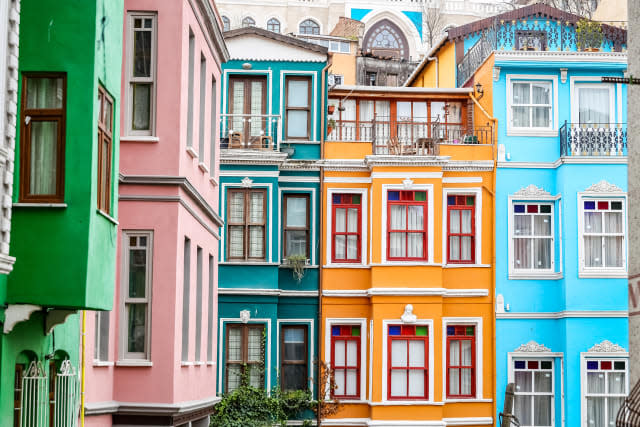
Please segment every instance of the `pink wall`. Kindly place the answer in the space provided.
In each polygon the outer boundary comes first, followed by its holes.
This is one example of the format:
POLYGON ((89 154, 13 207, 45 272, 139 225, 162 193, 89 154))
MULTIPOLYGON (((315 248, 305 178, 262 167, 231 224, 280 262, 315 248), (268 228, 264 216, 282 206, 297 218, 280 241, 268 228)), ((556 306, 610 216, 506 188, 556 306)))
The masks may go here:
MULTIPOLYGON (((86 376, 88 405, 111 401, 137 403, 173 403, 210 398, 215 395, 216 372, 217 278, 218 241, 201 223, 216 231, 217 227, 191 196, 176 185, 120 185, 120 196, 138 196, 147 200, 119 200, 118 266, 115 302, 110 318, 109 363, 105 366, 94 365, 95 322, 93 313, 87 314, 87 359, 86 376), (122 230, 153 230, 153 263, 151 307, 151 366, 122 366, 119 354, 126 326, 122 324, 122 287, 120 279, 122 266, 122 230), (185 236, 191 239, 189 357, 188 364, 181 363, 183 276, 183 248, 185 236), (197 260, 196 251, 198 246, 202 248, 202 307, 200 360, 195 360, 197 260), (213 351, 213 363, 207 363, 208 329, 209 254, 214 258, 213 351), (179 202, 176 196, 193 211, 195 215, 179 202)), ((120 173, 126 176, 186 177, 189 182, 214 210, 218 210, 219 143, 217 131, 213 142, 211 128, 218 129, 218 122, 211 124, 211 83, 214 76, 217 83, 216 110, 220 108, 220 58, 210 49, 215 43, 200 24, 206 18, 197 15, 198 9, 193 9, 190 1, 125 0, 126 11, 156 11, 158 35, 156 94, 156 142, 143 141, 121 135, 131 140, 120 142, 120 173), (199 146, 200 92, 200 55, 206 58, 205 137, 205 154, 202 160, 214 173, 204 171, 198 167, 199 160, 187 152, 187 128, 189 29, 195 34, 193 133, 193 148, 197 151, 199 146), (210 144, 216 148, 215 165, 210 165, 210 144)), ((86 420, 88 426, 110 426, 110 416, 88 416, 86 420)), ((128 100, 123 96, 122 123, 126 123, 124 103, 128 100)), ((123 69, 123 94, 126 90, 126 74, 123 69)), ((128 36, 125 23, 125 42, 128 36)))

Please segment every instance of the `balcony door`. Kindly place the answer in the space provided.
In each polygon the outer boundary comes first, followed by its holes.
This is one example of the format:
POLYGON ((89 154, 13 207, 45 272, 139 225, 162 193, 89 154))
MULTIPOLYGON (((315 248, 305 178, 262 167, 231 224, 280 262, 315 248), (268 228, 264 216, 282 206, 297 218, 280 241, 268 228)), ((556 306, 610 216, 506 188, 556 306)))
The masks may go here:
POLYGON ((235 136, 231 135, 229 143, 231 148, 251 148, 252 145, 261 145, 260 137, 266 134, 266 106, 267 102, 266 89, 267 83, 265 77, 230 77, 229 112, 231 116, 229 120, 229 130, 234 132, 235 136))
POLYGON ((575 85, 575 92, 577 96, 577 102, 573 103, 574 107, 572 111, 573 115, 572 120, 575 123, 579 123, 581 127, 598 128, 608 128, 610 124, 615 123, 614 90, 613 86, 608 84, 592 83, 581 83, 575 85))

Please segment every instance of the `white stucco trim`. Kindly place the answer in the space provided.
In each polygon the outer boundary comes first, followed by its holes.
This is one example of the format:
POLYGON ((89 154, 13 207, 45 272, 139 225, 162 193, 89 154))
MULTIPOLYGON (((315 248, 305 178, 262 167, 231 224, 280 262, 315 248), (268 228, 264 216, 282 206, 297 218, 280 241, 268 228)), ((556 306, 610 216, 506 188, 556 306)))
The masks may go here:
POLYGON ((367 234, 368 214, 367 208, 368 192, 367 188, 335 188, 327 188, 326 192, 325 209, 326 227, 325 254, 326 260, 325 264, 328 266, 345 266, 342 268, 361 268, 367 266, 367 244, 369 239, 367 234), (333 263, 332 260, 332 231, 333 220, 332 215, 332 195, 337 194, 361 194, 361 259, 360 263, 333 263))
POLYGON ((442 260, 443 267, 447 265, 461 268, 466 267, 474 267, 482 263, 482 188, 478 187, 468 188, 458 188, 442 187, 442 260), (475 255, 474 253, 475 264, 456 263, 448 264, 447 242, 448 220, 448 210, 447 195, 474 195, 476 201, 474 206, 475 216, 475 255))
POLYGON ((316 188, 310 187, 279 187, 278 192, 278 221, 277 225, 279 232, 277 239, 278 245, 278 250, 277 261, 282 262, 284 258, 282 252, 282 241, 283 234, 279 231, 283 230, 282 226, 283 216, 282 203, 284 193, 289 194, 309 194, 310 198, 310 207, 311 211, 309 216, 310 238, 309 244, 310 262, 312 266, 317 265, 316 254, 316 188))
POLYGON ((441 359, 442 369, 442 397, 445 403, 473 401, 471 400, 483 399, 482 393, 483 389, 483 375, 484 371, 483 360, 483 353, 484 349, 483 342, 483 321, 482 317, 442 317, 442 355, 441 359), (447 399, 447 385, 448 381, 447 368, 447 355, 448 351, 447 344, 447 325, 473 325, 476 327, 475 336, 475 352, 476 356, 475 365, 476 394, 474 398, 468 399, 459 398, 455 399, 447 399))
POLYGON ((382 295, 387 296, 431 296, 454 297, 467 297, 471 298, 488 296, 490 292, 486 289, 456 289, 434 288, 387 288, 375 287, 364 290, 338 290, 324 289, 321 295, 329 297, 361 297, 378 296, 382 295))
POLYGON ((292 319, 277 319, 276 338, 276 342, 278 346, 276 353, 276 369, 281 373, 280 362, 280 354, 281 350, 280 345, 280 332, 282 324, 305 325, 309 327, 309 332, 307 336, 309 352, 307 359, 308 374, 309 374, 308 384, 309 390, 313 390, 315 367, 314 369, 313 362, 316 356, 315 351, 315 346, 316 338, 314 334, 314 329, 315 321, 311 318, 301 319, 296 318, 292 319))
POLYGON ((628 310, 565 310, 564 311, 552 312, 512 312, 496 313, 496 318, 501 319, 552 319, 575 318, 628 318, 628 310))
MULTIPOLYGON (((332 362, 331 355, 331 325, 359 325, 361 329, 360 340, 360 396, 357 401, 362 403, 366 402, 367 366, 367 318, 326 318, 324 336, 325 348, 324 360, 330 367, 332 362)), ((330 399, 329 384, 327 384, 324 391, 326 399, 330 399)), ((343 399, 341 403, 346 404, 353 403, 353 400, 343 399)))
POLYGON ((506 98, 507 122, 506 126, 507 132, 507 136, 521 136, 544 137, 557 137, 558 133, 559 114, 558 109, 558 93, 559 89, 558 84, 558 75, 509 74, 508 74, 506 76, 506 98), (551 83, 552 97, 551 101, 552 109, 551 115, 552 123, 550 127, 546 128, 514 128, 512 125, 512 115, 511 111, 512 103, 512 84, 514 80, 524 82, 532 82, 545 81, 551 83))

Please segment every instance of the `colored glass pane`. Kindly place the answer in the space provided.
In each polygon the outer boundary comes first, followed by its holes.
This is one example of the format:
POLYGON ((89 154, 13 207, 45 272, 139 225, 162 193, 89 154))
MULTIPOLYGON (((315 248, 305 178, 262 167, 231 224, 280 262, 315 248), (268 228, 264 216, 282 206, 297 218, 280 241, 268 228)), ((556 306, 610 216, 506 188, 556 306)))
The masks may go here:
POLYGON ((469 336, 474 336, 474 327, 472 326, 468 327, 466 327, 466 335, 469 336))
POLYGON ((514 368, 517 369, 525 369, 525 361, 515 361, 514 364, 514 368))
POLYGON ((447 326, 447 335, 455 335, 455 327, 451 326, 447 326))
POLYGON ((528 361, 527 365, 528 369, 538 369, 539 365, 538 361, 528 361))
POLYGON ((341 335, 344 336, 350 336, 351 334, 351 327, 349 326, 341 326, 341 335))
POLYGON ((338 326, 333 326, 332 329, 332 336, 339 336, 340 334, 340 327, 338 326))
POLYGON ((612 362, 610 361, 601 361, 600 364, 602 370, 611 370, 612 368, 612 362))
POLYGON ((337 194, 334 194, 332 197, 332 198, 333 203, 337 203, 335 204, 341 203, 341 195, 337 194))
POLYGON ((599 201, 597 202, 598 208, 598 210, 608 210, 609 206, 609 202, 607 201, 599 201))
POLYGON ((361 195, 352 195, 352 199, 351 203, 354 204, 360 204, 361 202, 361 195))
POLYGON ((467 196, 466 199, 466 205, 469 206, 473 206, 475 203, 475 198, 472 196, 467 196))
POLYGON ((617 370, 624 370, 625 368, 625 362, 623 361, 615 361, 614 364, 614 369, 617 370))
POLYGON ((595 209, 595 201, 585 201, 584 204, 584 209, 587 210, 591 210, 595 209))
POLYGON ((404 325, 406 326, 402 326, 402 335, 407 336, 415 335, 415 326, 408 326, 404 325))
POLYGON ((450 205, 455 205, 456 203, 456 197, 454 196, 448 196, 447 199, 447 204, 450 205))
POLYGON ((540 213, 551 213, 551 205, 540 205, 540 213))
POLYGON ((400 335, 401 330, 400 326, 389 326, 389 335, 391 336, 395 336, 400 335))
POLYGON ((598 368, 598 362, 596 361, 587 361, 587 369, 590 370, 597 370, 598 368))
POLYGON ((428 330, 427 326, 417 326, 416 329, 416 333, 415 331, 416 336, 427 336, 428 334, 428 330))
POLYGON ((415 192, 415 196, 414 200, 417 201, 426 201, 426 192, 415 192))
POLYGON ((360 327, 358 326, 352 326, 351 331, 351 335, 355 337, 360 336, 360 327))
POLYGON ((611 210, 622 210, 622 202, 618 201, 612 201, 611 204, 611 210))
POLYGON ((525 211, 525 206, 523 205, 514 205, 514 212, 517 213, 524 213, 525 211))
POLYGON ((527 213, 538 213, 538 205, 527 205, 527 213))
POLYGON ((388 194, 388 200, 391 201, 395 201, 400 200, 400 192, 398 191, 389 191, 388 194))
POLYGON ((541 369, 552 369, 552 362, 550 361, 541 361, 541 369))

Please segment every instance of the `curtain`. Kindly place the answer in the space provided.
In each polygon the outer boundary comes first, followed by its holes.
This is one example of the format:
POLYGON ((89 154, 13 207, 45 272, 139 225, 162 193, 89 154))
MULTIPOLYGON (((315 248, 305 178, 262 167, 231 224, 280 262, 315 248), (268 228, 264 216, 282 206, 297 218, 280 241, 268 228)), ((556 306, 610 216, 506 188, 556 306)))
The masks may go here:
MULTIPOLYGON (((460 368, 449 368, 449 394, 456 395, 460 394, 460 368)), ((460 340, 452 340, 449 344, 449 366, 460 366, 460 340)))
MULTIPOLYGON (((357 386, 357 369, 350 369, 346 371, 346 395, 355 395, 357 386)), ((357 343, 354 341, 347 341, 346 346, 346 358, 347 366, 357 366, 357 343)))
MULTIPOLYGON (((459 343, 461 344, 461 366, 472 366, 472 344, 470 340, 463 340, 459 343)), ((470 368, 462 368, 461 371, 461 394, 466 395, 471 395, 472 371, 470 368)))
MULTIPOLYGON (((240 115, 244 113, 244 100, 245 96, 244 91, 244 81, 233 81, 233 91, 232 108, 231 113, 234 115, 240 115)), ((230 126, 230 131, 242 132, 244 129, 244 119, 241 117, 233 117, 230 126)))
MULTIPOLYGON (((249 227, 249 257, 254 258, 264 258, 264 225, 253 225, 249 227)), ((249 223, 254 224, 264 222, 264 194, 260 192, 252 192, 250 195, 249 218, 249 223)))
POLYGON ((262 342, 263 338, 262 333, 262 329, 256 328, 249 328, 248 347, 248 362, 260 362, 262 359, 262 342))
POLYGON ((534 422, 536 426, 551 426, 552 404, 552 396, 548 395, 538 396, 533 396, 534 402, 534 422))
MULTIPOLYGON (((467 261, 472 259, 472 236, 463 236, 461 239, 461 259, 467 261)), ((463 210, 461 213, 461 232, 464 234, 472 234, 472 210, 463 210)))
MULTIPOLYGON (((244 226, 237 226, 229 225, 229 257, 244 257, 244 226)), ((240 192, 231 192, 229 195, 230 214, 229 212, 229 222, 234 223, 244 223, 244 193, 240 192)))
MULTIPOLYGON (((514 404, 514 413, 518 418, 521 424, 522 425, 529 426, 533 425, 532 406, 532 396, 528 395, 516 394, 514 404)), ((528 393, 532 392, 532 376, 530 372, 517 371, 514 373, 516 388, 516 393, 528 393)))
MULTIPOLYGON (((406 232, 392 232, 390 235, 390 257, 406 257, 406 232)), ((406 230, 406 206, 398 205, 392 205, 391 209, 390 228, 396 230, 406 230)))
MULTIPOLYGON (((610 236, 605 238, 605 262, 607 267, 622 267, 623 249, 623 236, 610 236)), ((623 233, 623 217, 621 212, 606 212, 604 218, 604 228, 606 233, 623 233)))
MULTIPOLYGON (((335 227, 336 232, 346 232, 346 208, 336 208, 335 219, 336 222, 335 227)), ((335 235, 335 258, 340 259, 345 259, 346 243, 346 237, 343 235, 335 235)))
MULTIPOLYGON (((391 367, 406 367, 408 359, 407 350, 407 340, 392 340, 391 363, 391 367)), ((406 396, 407 390, 407 370, 391 370, 391 396, 406 396)))
POLYGON ((374 141, 375 145, 383 145, 385 150, 387 149, 386 145, 387 141, 390 136, 390 127, 389 123, 390 119, 390 101, 376 101, 375 103, 376 113, 375 111, 376 127, 375 131, 376 133, 376 141, 374 141))
POLYGON ((599 426, 605 427, 605 397, 587 397, 587 422, 588 426, 601 427, 599 426))
MULTIPOLYGON (((460 233, 460 210, 449 210, 449 227, 450 233, 456 234, 460 233)), ((460 236, 451 236, 449 244, 450 244, 450 256, 451 260, 460 260, 460 236)))
POLYGON ((607 124, 611 122, 609 107, 610 106, 609 97, 609 88, 585 87, 580 87, 578 90, 579 112, 579 123, 584 124, 598 125, 607 124))
MULTIPOLYGON (((352 260, 357 259, 358 253, 358 235, 349 235, 347 238, 347 259, 352 260)), ((347 224, 348 226, 347 231, 350 233, 357 233, 358 221, 358 209, 354 208, 348 208, 348 220, 347 224)))
MULTIPOLYGON (((424 206, 408 206, 408 230, 424 230, 424 218, 423 214, 424 206)), ((423 232, 418 233, 408 233, 407 236, 408 240, 407 251, 407 257, 423 257, 423 232)))
POLYGON ((132 117, 132 126, 133 130, 146 130, 150 129, 151 106, 151 84, 145 83, 132 83, 133 106, 132 117))
MULTIPOLYGON (((409 341, 409 367, 417 367, 424 368, 425 360, 425 341, 409 341)), ((424 370, 420 369, 421 370, 409 370, 409 396, 424 396, 425 389, 424 384, 425 379, 424 370)))
MULTIPOLYGON (((251 99, 250 112, 251 116, 250 131, 250 136, 259 136, 263 134, 263 121, 261 116, 263 111, 263 82, 259 81, 251 81, 251 99)), ((305 130, 306 132, 306 125, 305 130)))
POLYGON ((514 127, 530 127, 529 107, 523 107, 518 105, 525 105, 530 104, 530 84, 526 83, 513 83, 512 90, 512 118, 514 127))
POLYGON ((30 151, 31 155, 30 170, 30 194, 37 195, 47 195, 56 193, 57 159, 58 121, 37 121, 33 120, 30 125, 30 151))
POLYGON ((360 113, 359 120, 359 141, 371 141, 372 133, 372 121, 374 117, 374 101, 361 100, 359 104, 359 109, 360 113))
POLYGON ((548 238, 542 239, 533 239, 534 249, 534 269, 551 269, 551 248, 552 240, 548 238))

